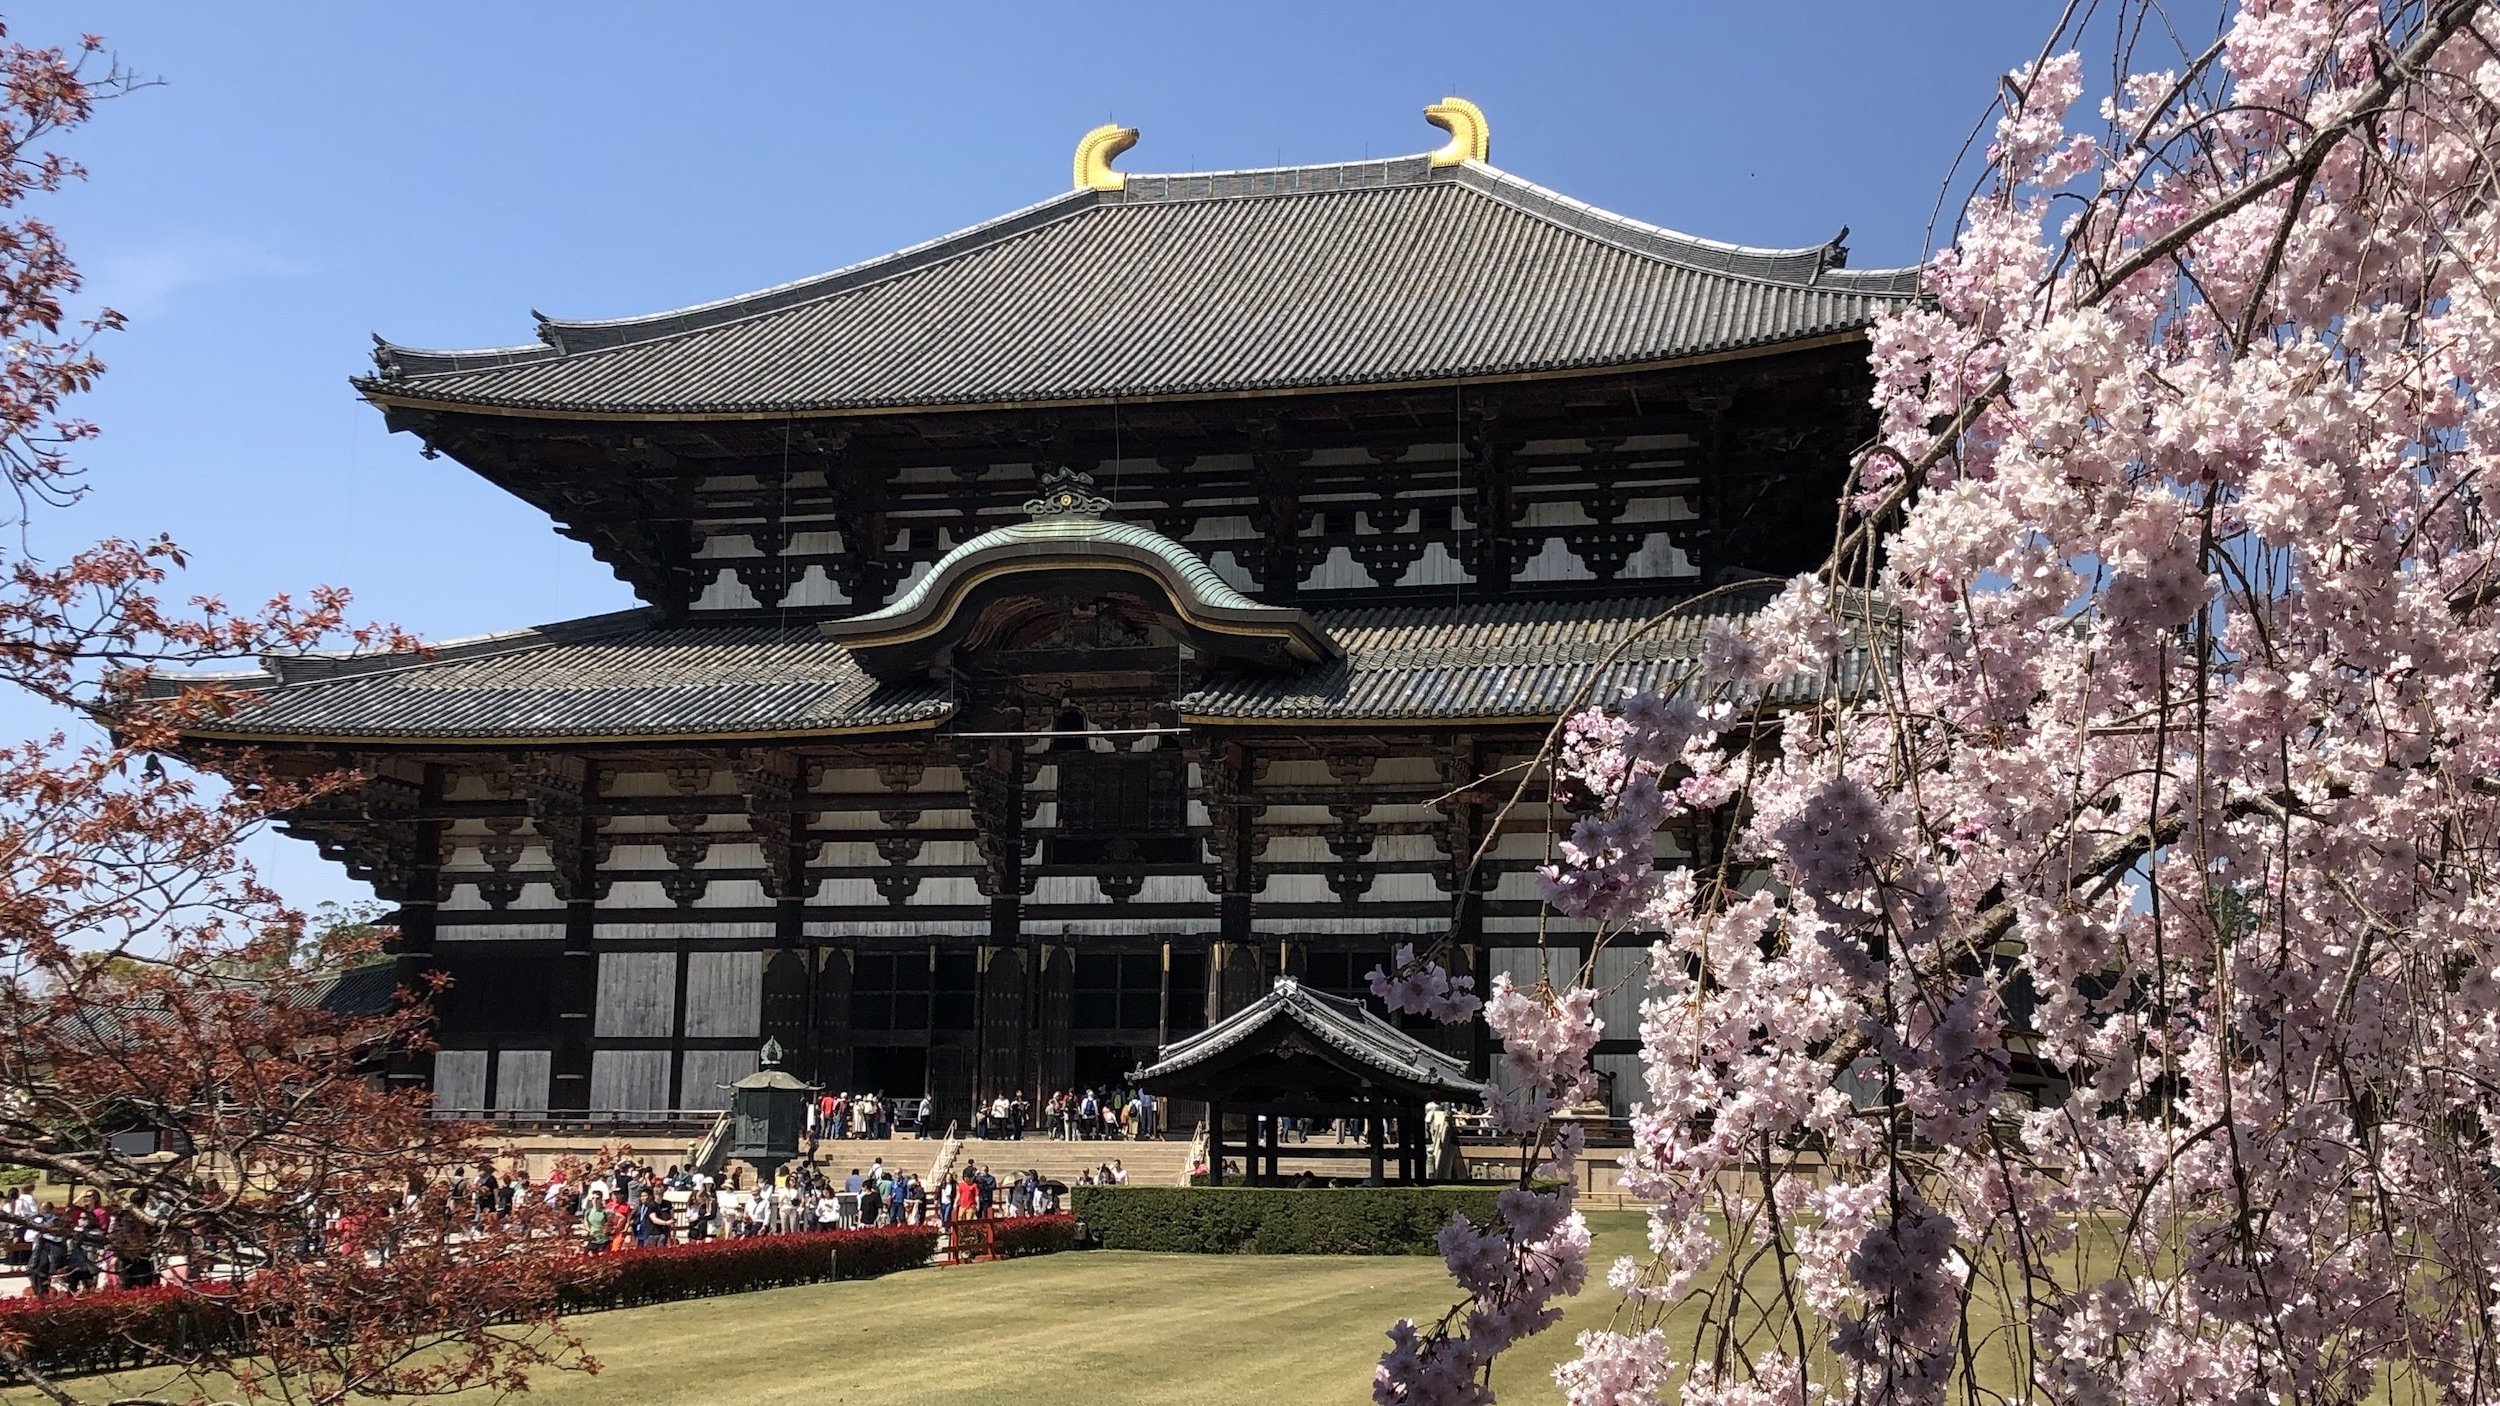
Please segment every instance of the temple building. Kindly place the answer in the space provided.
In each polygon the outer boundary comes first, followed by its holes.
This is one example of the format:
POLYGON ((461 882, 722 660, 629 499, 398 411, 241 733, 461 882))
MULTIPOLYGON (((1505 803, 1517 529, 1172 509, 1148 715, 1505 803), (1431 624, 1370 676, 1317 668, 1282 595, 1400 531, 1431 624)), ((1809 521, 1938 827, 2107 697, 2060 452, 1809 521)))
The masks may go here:
MULTIPOLYGON (((1914 294, 1914 270, 1850 270, 1842 243, 1764 250, 1699 239, 1596 209, 1492 167, 1482 114, 1453 99, 1426 109, 1450 139, 1428 154, 1336 164, 1167 176, 1120 171, 1133 130, 1088 133, 1065 193, 887 257, 715 303, 611 321, 540 319, 528 344, 459 352, 382 345, 356 389, 397 430, 536 507, 633 587, 639 607, 392 655, 274 657, 244 680, 254 704, 192 739, 201 758, 241 743, 304 770, 354 766, 364 784, 286 821, 398 907, 401 971, 447 971, 431 1082, 442 1107, 512 1118, 659 1119, 717 1107, 771 1038, 808 1083, 931 1097, 941 1120, 998 1091, 1108 1084, 1292 978, 1312 991, 1353 996, 1396 944, 1450 934, 1476 974, 1527 973, 1586 934, 1543 913, 1533 873, 1573 817, 1536 788, 1491 831, 1524 761, 1573 702, 1672 682, 1694 662, 1703 629, 1824 556, 1848 451, 1872 432, 1865 329, 1914 294), (1635 633, 1666 601, 1757 580, 1660 630, 1635 633)), ((1609 996, 1601 1071, 1633 1067, 1636 982, 1609 996)), ((1480 1076, 1480 1035, 1441 1030, 1428 1038, 1480 1076)), ((1708 858, 1711 835, 1687 833, 1662 863, 1708 858)), ((1626 950, 1599 977, 1618 982, 1644 958, 1626 950)))

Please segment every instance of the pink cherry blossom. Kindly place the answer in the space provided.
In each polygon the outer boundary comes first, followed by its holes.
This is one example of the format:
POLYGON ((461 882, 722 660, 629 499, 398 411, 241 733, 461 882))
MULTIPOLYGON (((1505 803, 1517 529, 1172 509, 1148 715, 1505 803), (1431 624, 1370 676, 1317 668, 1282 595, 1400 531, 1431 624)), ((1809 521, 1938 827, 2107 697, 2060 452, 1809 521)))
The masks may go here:
MULTIPOLYGON (((1869 339, 1878 440, 1851 477, 1838 557, 1742 620, 1711 623, 1687 680, 1571 717, 1548 760, 1554 793, 1579 801, 1539 879, 1564 941, 1649 948, 1625 1190, 1649 1208, 1649 1246, 1605 1273, 1620 1307, 1557 1377, 1574 1403, 1937 1402, 1965 1395, 1977 1356, 2027 1372, 2016 1398, 2064 1402, 2485 1401, 2500 1397, 2500 1177, 2500 520, 2500 201, 2500 20, 2466 0, 2244 0, 2212 53, 2168 56, 2136 31, 2108 98, 2084 102, 2103 60, 2061 51, 2010 75, 1984 181, 1915 305, 1883 319, 1869 339), (1722 869, 1678 868, 1663 838, 1698 826, 1724 837, 1722 869), (1774 1292, 1731 1293, 1733 1265, 1776 1276, 1774 1292), (1775 713, 1754 701, 1774 681, 1813 697, 1775 713), (1698 1335, 1659 1333, 1671 1311, 1701 1315, 1698 1335)), ((1455 1223, 1442 1248, 1466 1298, 1436 1329, 1402 1328, 1381 1368, 1382 1401, 1483 1400, 1493 1354, 1545 1320, 1586 1271, 1579 1216, 1523 1175, 1494 1226, 1455 1223)), ((1495 1122, 1533 1150, 1593 1087, 1594 962, 1528 991, 1497 980, 1481 1012, 1499 1043, 1495 1122)), ((1403 1010, 1439 989, 1416 968, 1403 1010)))

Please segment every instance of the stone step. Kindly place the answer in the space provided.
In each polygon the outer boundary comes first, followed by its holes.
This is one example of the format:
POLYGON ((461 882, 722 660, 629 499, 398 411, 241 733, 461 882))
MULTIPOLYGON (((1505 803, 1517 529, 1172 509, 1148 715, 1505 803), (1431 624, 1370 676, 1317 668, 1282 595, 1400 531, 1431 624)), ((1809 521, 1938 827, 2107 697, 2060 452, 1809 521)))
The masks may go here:
MULTIPOLYGON (((964 1138, 953 1161, 956 1168, 968 1163, 1005 1171, 1033 1170, 1046 1178, 1074 1182, 1083 1171, 1118 1160, 1136 1184, 1174 1185, 1184 1182, 1191 1144, 1185 1139, 1074 1141, 1028 1137, 1021 1139, 964 1138)), ((864 1169, 881 1157, 886 1165, 926 1176, 940 1145, 935 1142, 909 1139, 845 1140, 821 1142, 814 1162, 821 1171, 839 1178, 853 1168, 864 1169)))

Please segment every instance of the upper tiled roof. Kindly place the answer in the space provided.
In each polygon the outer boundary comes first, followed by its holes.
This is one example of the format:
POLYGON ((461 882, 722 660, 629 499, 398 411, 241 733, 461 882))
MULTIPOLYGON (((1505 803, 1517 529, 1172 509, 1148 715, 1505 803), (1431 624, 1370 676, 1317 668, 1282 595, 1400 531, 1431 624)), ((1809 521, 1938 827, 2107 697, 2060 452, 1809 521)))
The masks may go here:
MULTIPOLYGON (((434 658, 321 656, 272 660, 267 671, 225 679, 258 695, 252 705, 200 735, 309 740, 577 741, 653 737, 766 737, 932 725, 953 708, 939 686, 914 680, 881 685, 813 624, 662 624, 654 611, 636 610, 435 647, 434 658)), ((1627 688, 1669 688, 1695 665, 1707 624, 1757 609, 1779 585, 1767 580, 1712 596, 1651 631, 1639 629, 1665 602, 1589 601, 1311 609, 1310 624, 1343 647, 1345 655, 1287 673, 1235 673, 1178 700, 1183 719, 1203 722, 1538 721, 1587 702, 1612 702, 1627 688), (1590 681, 1594 668, 1627 637, 1634 641, 1603 677, 1590 681)), ((1804 701, 1820 687, 1805 679, 1775 692, 1776 702, 1804 701)))
POLYGON ((1852 331, 1912 294, 1916 270, 1848 271, 1840 242, 1793 250, 1750 249, 1694 238, 1595 209, 1477 163, 1435 169, 1421 156, 1370 162, 1202 175, 1130 176, 1123 191, 1079 190, 923 245, 829 274, 705 306, 614 321, 541 320, 538 345, 436 353, 383 343, 363 391, 382 400, 600 415, 854 410, 1091 400, 1389 384, 1663 362, 1852 331))

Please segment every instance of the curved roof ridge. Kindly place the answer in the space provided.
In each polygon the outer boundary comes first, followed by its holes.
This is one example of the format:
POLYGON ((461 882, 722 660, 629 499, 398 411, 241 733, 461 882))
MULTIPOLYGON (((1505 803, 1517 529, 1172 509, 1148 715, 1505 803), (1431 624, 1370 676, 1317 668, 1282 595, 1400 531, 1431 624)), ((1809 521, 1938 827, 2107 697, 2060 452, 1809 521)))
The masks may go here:
POLYGON ((1224 580, 1199 556, 1177 540, 1148 526, 1106 518, 1071 515, 1039 518, 995 527, 965 540, 940 558, 909 590, 878 609, 847 618, 844 623, 857 623, 904 616, 916 611, 961 561, 1005 547, 1033 542, 1074 539, 1128 544, 1139 547, 1169 562, 1192 587, 1200 604, 1227 609, 1266 610, 1279 609, 1248 597, 1224 580))
POLYGON ((1195 171, 1121 172, 1131 183, 1140 180, 1197 180, 1220 177, 1237 177, 1347 171, 1382 170, 1413 165, 1428 160, 1428 153, 1411 153, 1399 156, 1362 158, 1358 160, 1234 168, 1217 168, 1195 171))
POLYGON ((913 271, 961 246, 971 247, 1091 208, 1100 194, 1090 190, 1071 190, 905 247, 830 270, 720 298, 649 313, 601 319, 552 318, 534 311, 540 342, 481 349, 428 349, 396 344, 376 333, 376 359, 385 379, 510 365, 532 360, 566 357, 665 339, 766 314, 873 282, 887 274, 913 271))
POLYGON ((185 687, 202 684, 222 684, 253 688, 284 687, 339 679, 366 677, 549 646, 583 642, 634 630, 654 620, 658 613, 646 605, 554 622, 428 642, 415 651, 371 651, 351 649, 319 649, 290 653, 266 652, 259 656, 257 669, 216 671, 160 671, 149 675, 148 696, 169 696, 185 687))
POLYGON ((1845 275, 1849 284, 1914 291, 1920 265, 1874 270, 1847 270, 1846 228, 1822 244, 1784 248, 1752 246, 1695 235, 1625 215, 1572 197, 1483 162, 1469 160, 1457 168, 1471 187, 1532 214, 1552 219, 1590 237, 1611 238, 1631 250, 1703 271, 1782 284, 1815 284, 1834 274, 1845 275))
POLYGON ((424 643, 421 651, 367 652, 348 650, 320 650, 262 655, 262 670, 281 686, 344 677, 361 676, 591 640, 640 628, 658 617, 653 607, 639 606, 584 617, 424 643))
MULTIPOLYGON (((603 319, 538 318, 541 329, 562 339, 584 334, 596 338, 609 331, 642 328, 683 320, 689 325, 662 329, 658 336, 736 320, 760 312, 768 312, 870 280, 870 275, 907 264, 917 266, 929 256, 952 252, 950 246, 972 244, 1023 231, 1025 225, 1077 213, 1096 203, 1097 191, 1070 190, 1002 214, 890 252, 831 270, 730 296, 657 312, 603 319)), ((602 341, 578 347, 558 343, 567 353, 623 343, 602 341)), ((650 340, 643 336, 623 341, 650 340)))
MULTIPOLYGON (((1341 654, 1340 647, 1299 608, 1260 602, 1235 589, 1189 547, 1150 527, 1104 518, 1089 512, 1069 510, 991 529, 956 546, 891 603, 861 614, 818 623, 820 635, 860 651, 886 652, 948 631, 970 592, 991 576, 1034 570, 1097 567, 1138 572, 1156 579, 1178 613, 1193 626, 1224 636, 1248 637, 1309 664, 1341 654)), ((875 673, 885 667, 863 656, 862 664, 875 673)))

